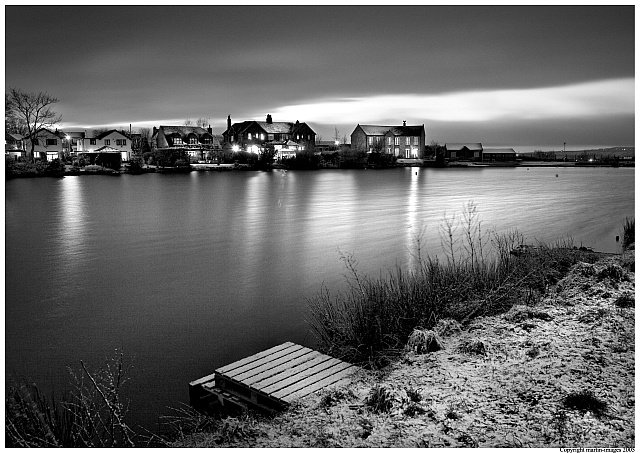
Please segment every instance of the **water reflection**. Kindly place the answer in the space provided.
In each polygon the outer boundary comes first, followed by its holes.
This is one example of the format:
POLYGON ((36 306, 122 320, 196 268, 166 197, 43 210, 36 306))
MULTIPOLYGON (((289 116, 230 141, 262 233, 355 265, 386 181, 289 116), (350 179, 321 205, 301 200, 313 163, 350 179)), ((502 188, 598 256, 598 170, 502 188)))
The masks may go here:
POLYGON ((422 246, 423 236, 423 231, 424 227, 422 222, 418 222, 419 194, 420 168, 409 168, 410 172, 410 181, 406 196, 407 201, 406 214, 407 218, 406 239, 406 262, 410 268, 415 268, 418 264, 419 257, 422 251, 418 249, 418 245, 422 246))
POLYGON ((59 200, 60 213, 57 224, 59 230, 56 234, 58 239, 60 263, 64 275, 68 277, 79 274, 81 265, 84 259, 84 253, 86 249, 89 232, 89 225, 87 225, 85 200, 80 176, 64 177, 61 181, 59 200))

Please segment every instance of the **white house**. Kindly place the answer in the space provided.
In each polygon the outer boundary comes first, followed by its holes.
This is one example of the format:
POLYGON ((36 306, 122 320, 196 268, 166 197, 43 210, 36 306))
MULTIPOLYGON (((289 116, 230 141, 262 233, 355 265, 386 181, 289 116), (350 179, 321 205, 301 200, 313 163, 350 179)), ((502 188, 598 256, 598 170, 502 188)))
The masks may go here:
POLYGON ((44 128, 39 130, 30 137, 25 137, 24 144, 27 156, 29 156, 31 152, 31 146, 34 145, 33 151, 34 155, 33 157, 49 161, 60 158, 62 157, 63 149, 63 140, 57 130, 54 132, 44 128))
POLYGON ((122 161, 129 161, 131 157, 132 147, 132 142, 130 138, 114 129, 100 134, 94 137, 78 138, 77 153, 88 154, 113 153, 120 152, 122 161))

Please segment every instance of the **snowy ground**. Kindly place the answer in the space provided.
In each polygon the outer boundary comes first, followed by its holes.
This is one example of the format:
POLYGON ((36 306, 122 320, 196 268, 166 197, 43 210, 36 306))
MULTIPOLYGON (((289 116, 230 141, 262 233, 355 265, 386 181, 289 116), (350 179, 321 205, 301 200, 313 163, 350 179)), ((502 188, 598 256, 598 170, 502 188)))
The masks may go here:
POLYGON ((250 417, 228 418, 221 421, 214 432, 193 434, 173 444, 182 447, 558 447, 634 447, 635 433, 635 344, 635 301, 634 252, 628 252, 624 257, 608 257, 593 265, 580 262, 539 305, 531 307, 517 306, 504 315, 476 319, 463 330, 457 330, 454 322, 440 332, 444 349, 426 354, 407 352, 402 360, 381 373, 363 372, 347 388, 331 389, 300 402, 288 411, 270 419, 250 417))

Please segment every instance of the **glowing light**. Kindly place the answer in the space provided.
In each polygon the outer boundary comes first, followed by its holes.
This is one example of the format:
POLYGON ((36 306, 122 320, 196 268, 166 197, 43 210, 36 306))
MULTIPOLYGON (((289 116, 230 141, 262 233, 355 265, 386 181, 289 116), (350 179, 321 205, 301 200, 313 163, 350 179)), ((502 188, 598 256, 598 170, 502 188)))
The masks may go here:
POLYGON ((564 86, 522 89, 455 92, 436 94, 417 94, 379 95, 364 97, 321 99, 303 104, 284 106, 274 112, 280 117, 291 118, 302 117, 309 121, 327 124, 341 123, 351 123, 356 119, 359 124, 375 124, 383 119, 400 118, 419 118, 425 121, 483 122, 502 119, 521 120, 598 117, 609 115, 635 113, 634 78, 622 78, 588 82, 564 86))
POLYGON ((232 149, 234 152, 238 152, 239 151, 239 147, 238 145, 234 145, 233 144, 232 149))

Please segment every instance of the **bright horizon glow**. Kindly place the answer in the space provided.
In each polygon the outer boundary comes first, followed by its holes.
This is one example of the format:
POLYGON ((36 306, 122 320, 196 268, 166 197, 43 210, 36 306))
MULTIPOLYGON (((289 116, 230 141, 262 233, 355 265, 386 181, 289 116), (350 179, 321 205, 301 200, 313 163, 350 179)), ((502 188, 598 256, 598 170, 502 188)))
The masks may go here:
POLYGON ((328 124, 352 122, 356 124, 376 124, 392 118, 400 119, 411 118, 427 121, 458 122, 473 122, 496 121, 504 119, 513 120, 560 119, 594 117, 619 114, 634 114, 634 78, 622 78, 553 87, 522 89, 482 91, 452 92, 434 95, 420 94, 376 95, 372 96, 322 100, 301 104, 284 106, 275 110, 274 116, 285 118, 305 118, 305 121, 328 124))

